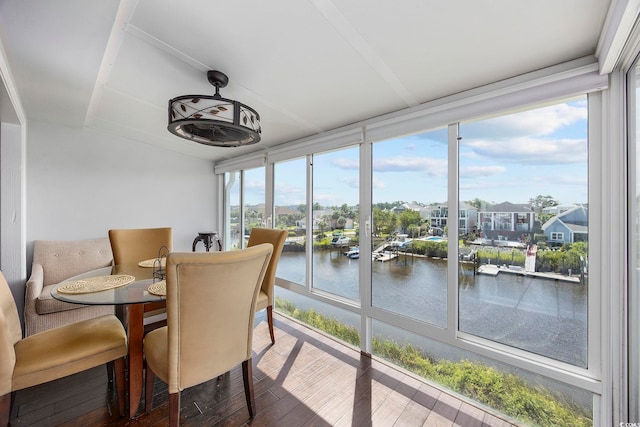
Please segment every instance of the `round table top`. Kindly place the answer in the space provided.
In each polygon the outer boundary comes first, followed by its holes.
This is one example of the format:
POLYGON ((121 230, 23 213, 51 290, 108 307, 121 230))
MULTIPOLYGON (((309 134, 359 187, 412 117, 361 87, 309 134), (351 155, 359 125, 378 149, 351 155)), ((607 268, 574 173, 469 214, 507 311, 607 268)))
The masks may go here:
POLYGON ((135 304, 162 301, 166 298, 148 292, 148 286, 162 279, 153 277, 153 268, 141 267, 136 264, 125 264, 100 269, 79 275, 68 279, 62 282, 51 291, 52 297, 65 302, 90 305, 120 305, 135 304), (135 280, 131 283, 115 288, 93 292, 72 294, 58 292, 58 286, 77 280, 109 274, 125 274, 134 276, 135 280))

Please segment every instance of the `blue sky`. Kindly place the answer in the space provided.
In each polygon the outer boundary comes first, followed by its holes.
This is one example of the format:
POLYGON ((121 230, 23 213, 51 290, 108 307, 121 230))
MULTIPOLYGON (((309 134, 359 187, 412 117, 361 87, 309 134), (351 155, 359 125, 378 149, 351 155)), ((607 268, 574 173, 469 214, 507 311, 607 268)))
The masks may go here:
MULTIPOLYGON (((587 202, 587 105, 586 96, 576 100, 476 122, 463 122, 460 126, 461 141, 459 146, 460 200, 470 200, 476 198, 497 203, 503 202, 524 203, 538 195, 550 195, 562 204, 587 202)), ((415 201, 427 204, 447 201, 447 130, 443 128, 419 134, 375 143, 373 147, 373 202, 415 201)), ((314 156, 314 201, 326 206, 347 204, 352 205, 358 202, 358 148, 355 147, 314 156)), ((298 159, 276 165, 276 205, 294 205, 305 203, 305 159, 298 159)), ((261 203, 264 199, 264 181, 261 169, 246 173, 246 203, 261 203)))

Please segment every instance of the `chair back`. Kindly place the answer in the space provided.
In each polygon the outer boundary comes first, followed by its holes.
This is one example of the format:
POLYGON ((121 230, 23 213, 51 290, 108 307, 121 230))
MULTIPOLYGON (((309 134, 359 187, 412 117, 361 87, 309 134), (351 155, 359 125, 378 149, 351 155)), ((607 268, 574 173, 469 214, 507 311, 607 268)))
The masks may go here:
POLYGON ((14 299, 4 275, 0 271, 0 397, 12 391, 12 380, 16 357, 14 347, 15 344, 22 339, 22 329, 16 305, 14 299))
POLYGON ((262 228, 253 228, 250 233, 248 243, 248 247, 270 242, 273 246, 273 253, 267 270, 261 286, 262 291, 266 293, 268 297, 269 304, 272 304, 273 300, 274 287, 277 267, 278 263, 288 232, 285 230, 270 229, 262 228))
POLYGON ((156 258, 158 257, 160 248, 165 245, 170 253, 172 249, 172 228, 166 227, 163 228, 123 229, 113 229, 108 232, 110 242, 113 253, 113 257, 115 265, 122 264, 126 264, 137 263, 141 261, 156 258))
POLYGON ((170 253, 167 259, 166 274, 168 350, 168 387, 170 394, 201 383, 226 372, 252 356, 252 337, 257 295, 273 249, 269 243, 236 251, 201 253, 170 253))

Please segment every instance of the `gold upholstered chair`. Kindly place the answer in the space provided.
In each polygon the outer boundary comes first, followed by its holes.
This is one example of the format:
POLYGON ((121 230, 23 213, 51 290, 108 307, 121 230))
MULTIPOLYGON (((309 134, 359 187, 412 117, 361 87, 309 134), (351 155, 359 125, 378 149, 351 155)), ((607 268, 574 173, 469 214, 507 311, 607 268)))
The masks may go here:
POLYGON ((157 258, 161 247, 165 246, 169 253, 172 249, 172 228, 168 227, 162 228, 121 229, 113 229, 108 232, 110 242, 113 254, 113 258, 116 265, 120 264, 137 263, 145 260, 157 258))
MULTIPOLYGON (((108 231, 109 240, 113 254, 114 264, 118 265, 129 264, 137 264, 141 261, 156 259, 160 255, 165 255, 172 250, 172 228, 168 227, 160 228, 122 229, 112 229, 108 231)), ((165 301, 161 302, 149 303, 144 305, 145 327, 145 332, 166 324, 165 315, 165 301)))
POLYGON ((127 353, 127 337, 121 322, 113 315, 105 315, 46 330, 23 339, 21 325, 16 305, 4 275, 0 274, 0 427, 7 427, 10 417, 13 393, 18 390, 37 385, 67 376, 104 364, 115 361, 115 375, 119 407, 121 416, 125 413, 125 357, 127 353))
POLYGON ((149 332, 144 339, 144 349, 146 364, 146 386, 145 411, 149 412, 152 406, 154 377, 157 376, 168 385, 169 399, 169 426, 179 426, 180 391, 205 382, 221 375, 242 363, 246 399, 251 419, 255 413, 252 370, 252 340, 256 303, 261 282, 267 269, 273 248, 271 244, 264 244, 235 251, 203 253, 169 253, 166 266, 167 326, 149 332))
POLYGON ((248 247, 264 243, 271 243, 274 248, 270 263, 262 283, 257 305, 256 310, 259 311, 266 308, 269 330, 272 344, 275 344, 275 338, 273 324, 273 319, 274 289, 277 266, 288 233, 286 230, 282 230, 259 228, 253 228, 250 233, 248 243, 248 247))

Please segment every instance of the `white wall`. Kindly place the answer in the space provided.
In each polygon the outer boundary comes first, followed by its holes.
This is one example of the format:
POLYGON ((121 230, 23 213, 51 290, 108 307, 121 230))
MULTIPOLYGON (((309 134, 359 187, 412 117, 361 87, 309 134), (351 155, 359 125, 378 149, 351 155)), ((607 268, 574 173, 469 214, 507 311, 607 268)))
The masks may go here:
POLYGON ((120 137, 86 129, 78 129, 30 121, 28 125, 26 174, 27 196, 27 251, 29 272, 34 240, 71 240, 106 237, 109 228, 137 228, 169 226, 173 228, 174 251, 190 251, 193 240, 199 231, 215 231, 215 200, 216 182, 212 161, 193 158, 120 137))
POLYGON ((0 267, 4 276, 7 281, 16 301, 24 301, 24 285, 26 278, 26 256, 24 248, 25 230, 23 207, 24 177, 24 152, 22 126, 2 121, 0 125, 0 205, 1 209, 0 216, 0 235, 2 239, 0 251, 0 267))

